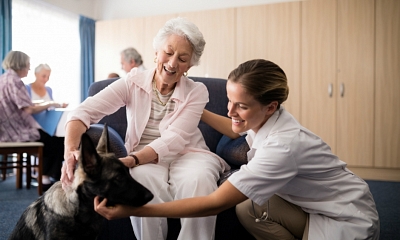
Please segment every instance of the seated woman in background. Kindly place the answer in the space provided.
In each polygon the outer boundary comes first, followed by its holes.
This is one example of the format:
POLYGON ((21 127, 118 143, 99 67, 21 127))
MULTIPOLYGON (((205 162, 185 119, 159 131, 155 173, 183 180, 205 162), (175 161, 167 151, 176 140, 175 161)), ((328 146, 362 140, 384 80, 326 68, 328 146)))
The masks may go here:
MULTIPOLYGON (((52 89, 48 86, 46 86, 46 84, 49 80, 50 75, 51 73, 51 69, 48 64, 39 64, 35 69, 35 76, 36 78, 34 82, 30 84, 27 84, 26 87, 31 98, 33 102, 40 100, 47 101, 53 101, 52 89)), ((68 106, 68 104, 66 103, 60 103, 60 107, 64 108, 68 106)))
POLYGON ((246 139, 250 147, 248 154, 248 164, 241 166, 240 170, 234 173, 214 192, 207 196, 186 199, 156 204, 149 204, 136 208, 119 205, 110 208, 105 205, 107 200, 100 201, 99 197, 95 198, 95 210, 108 219, 130 216, 157 217, 201 217, 214 215, 236 205, 236 211, 238 218, 247 231, 258 239, 379 239, 379 218, 373 197, 366 182, 347 169, 346 164, 331 152, 330 148, 323 140, 300 124, 281 104, 287 99, 289 92, 286 75, 279 66, 267 60, 258 59, 245 62, 230 73, 227 83, 228 109, 229 118, 215 114, 205 110, 201 119, 212 127, 231 138, 236 138, 243 133, 247 133, 246 139))
POLYGON ((43 166, 43 189, 46 190, 51 186, 50 175, 56 179, 60 179, 64 149, 63 138, 51 136, 41 129, 41 127, 31 115, 53 107, 59 107, 62 105, 53 101, 48 101, 37 104, 33 104, 24 84, 21 79, 27 76, 30 69, 30 61, 29 56, 22 52, 18 51, 10 51, 2 62, 2 66, 6 71, 0 78, 0 142, 23 142, 38 141, 44 143, 44 149, 43 153, 44 157, 43 166))

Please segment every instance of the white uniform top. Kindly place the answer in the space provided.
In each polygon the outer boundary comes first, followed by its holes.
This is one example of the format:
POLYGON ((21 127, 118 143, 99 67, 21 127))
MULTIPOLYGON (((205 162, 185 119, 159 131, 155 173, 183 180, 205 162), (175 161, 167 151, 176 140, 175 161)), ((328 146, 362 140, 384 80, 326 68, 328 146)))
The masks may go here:
POLYGON ((257 133, 251 130, 247 132, 246 139, 250 147, 248 154, 249 163, 243 166, 228 179, 236 188, 259 205, 263 205, 271 196, 275 194, 292 203, 299 206, 310 215, 309 222, 309 239, 341 239, 379 239, 379 219, 375 204, 367 183, 346 168, 346 163, 340 160, 331 151, 330 147, 320 138, 299 124, 295 118, 282 107, 273 114, 257 133))

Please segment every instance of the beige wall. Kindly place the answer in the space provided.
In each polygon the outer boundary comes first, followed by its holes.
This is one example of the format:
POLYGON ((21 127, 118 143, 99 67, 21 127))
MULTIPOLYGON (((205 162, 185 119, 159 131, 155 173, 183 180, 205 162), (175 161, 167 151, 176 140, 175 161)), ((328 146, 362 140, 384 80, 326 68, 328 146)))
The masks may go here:
POLYGON ((215 77, 227 78, 228 74, 239 64, 245 61, 256 58, 264 58, 273 61, 282 67, 288 76, 290 91, 290 95, 286 105, 296 117, 300 117, 300 97, 299 93, 300 81, 300 2, 290 2, 286 3, 269 4, 256 6, 184 13, 109 21, 97 21, 96 30, 95 82, 107 77, 110 72, 116 72, 122 76, 126 75, 120 67, 120 53, 124 48, 135 47, 141 54, 144 60, 144 65, 148 68, 154 67, 154 51, 152 47, 152 41, 159 28, 169 19, 179 16, 185 17, 196 24, 202 32, 207 43, 200 65, 189 70, 189 76, 215 77))

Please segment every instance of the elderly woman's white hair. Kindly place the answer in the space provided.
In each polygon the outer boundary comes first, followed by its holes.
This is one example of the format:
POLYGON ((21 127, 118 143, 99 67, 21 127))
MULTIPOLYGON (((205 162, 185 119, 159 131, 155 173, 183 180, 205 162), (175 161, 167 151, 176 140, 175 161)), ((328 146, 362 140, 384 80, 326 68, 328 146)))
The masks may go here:
POLYGON ((41 71, 43 69, 50 70, 51 72, 51 69, 49 65, 47 64, 39 64, 35 69, 35 73, 37 73, 41 71))
POLYGON ((202 55, 206 43, 202 34, 196 25, 186 19, 181 17, 177 17, 166 22, 164 26, 159 30, 153 41, 153 47, 156 51, 160 50, 163 44, 167 39, 170 35, 178 35, 186 38, 191 44, 193 49, 193 53, 190 65, 193 66, 199 65, 201 55, 202 55))

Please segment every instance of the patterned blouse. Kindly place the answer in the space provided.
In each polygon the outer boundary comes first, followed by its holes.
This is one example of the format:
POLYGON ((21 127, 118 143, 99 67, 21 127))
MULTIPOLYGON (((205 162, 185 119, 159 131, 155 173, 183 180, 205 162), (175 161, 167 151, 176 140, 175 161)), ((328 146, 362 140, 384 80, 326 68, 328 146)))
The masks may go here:
POLYGON ((35 141, 39 139, 40 135, 38 130, 40 126, 34 119, 31 114, 26 113, 23 108, 33 105, 25 86, 21 79, 14 70, 9 69, 4 74, 0 76, 0 142, 18 142, 35 141))

